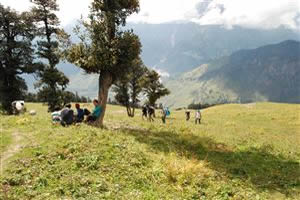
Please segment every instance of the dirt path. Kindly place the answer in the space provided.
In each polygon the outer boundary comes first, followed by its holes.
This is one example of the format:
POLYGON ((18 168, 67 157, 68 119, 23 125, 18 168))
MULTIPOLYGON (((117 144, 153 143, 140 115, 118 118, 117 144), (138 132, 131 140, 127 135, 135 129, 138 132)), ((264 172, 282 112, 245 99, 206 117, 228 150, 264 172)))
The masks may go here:
POLYGON ((21 142, 22 140, 22 135, 18 132, 14 132, 12 135, 12 140, 13 140, 11 145, 9 146, 7 150, 0 155, 0 173, 1 175, 4 169, 5 169, 5 165, 7 164, 8 159, 12 157, 14 155, 21 150, 22 146, 21 142))

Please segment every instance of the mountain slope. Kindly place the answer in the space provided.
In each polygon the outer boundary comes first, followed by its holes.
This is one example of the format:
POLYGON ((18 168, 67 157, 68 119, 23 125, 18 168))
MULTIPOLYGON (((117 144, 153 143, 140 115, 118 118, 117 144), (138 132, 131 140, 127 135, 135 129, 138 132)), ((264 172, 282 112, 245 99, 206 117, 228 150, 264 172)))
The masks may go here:
POLYGON ((208 64, 202 65, 190 72, 183 74, 180 78, 167 81, 166 85, 171 89, 172 95, 163 100, 171 106, 185 106, 190 103, 194 102, 211 103, 237 102, 270 101, 296 103, 300 103, 300 42, 289 40, 278 44, 270 45, 251 50, 242 50, 232 54, 233 55, 216 60, 208 64))
MULTIPOLYGON (((192 70, 205 63, 209 63, 213 60, 229 55, 236 51, 243 49, 249 49, 273 43, 277 43, 289 39, 295 39, 299 38, 299 33, 293 31, 282 27, 277 29, 268 30, 250 29, 239 27, 234 27, 231 29, 227 29, 222 26, 212 25, 201 26, 194 23, 178 23, 156 24, 134 24, 130 23, 126 28, 132 29, 140 37, 143 47, 142 58, 144 62, 148 67, 157 69, 161 72, 166 72, 172 77, 176 77, 180 76, 184 73, 192 70)), ((97 95, 97 79, 93 76, 85 76, 80 69, 70 64, 60 63, 58 67, 70 78, 70 84, 68 89, 72 91, 77 91, 81 94, 93 97, 97 95), (86 84, 81 84, 84 79, 86 84)), ((72 29, 75 25, 75 22, 66 27, 66 31, 72 35, 72 40, 77 41, 76 37, 72 33, 72 29)), ((32 91, 34 79, 30 76, 24 76, 29 86, 32 91)))
POLYGON ((197 67, 202 64, 210 62, 210 61, 224 56, 228 56, 234 52, 243 49, 251 49, 274 43, 278 43, 282 41, 291 39, 295 40, 299 39, 299 34, 291 30, 282 27, 275 29, 265 30, 236 27, 229 29, 219 25, 208 25, 202 26, 192 23, 170 23, 166 24, 128 24, 127 28, 132 28, 136 34, 138 34, 141 39, 143 46, 142 58, 147 66, 156 68, 169 73, 171 75, 180 75, 181 73, 189 71, 197 67))

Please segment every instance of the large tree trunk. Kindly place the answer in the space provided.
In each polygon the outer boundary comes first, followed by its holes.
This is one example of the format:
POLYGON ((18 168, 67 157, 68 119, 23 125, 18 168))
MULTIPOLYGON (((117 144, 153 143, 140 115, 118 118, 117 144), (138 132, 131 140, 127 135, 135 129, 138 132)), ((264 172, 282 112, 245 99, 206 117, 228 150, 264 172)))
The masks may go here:
POLYGON ((108 97, 108 93, 113 81, 111 73, 110 73, 107 71, 102 71, 99 77, 99 87, 98 100, 102 108, 102 112, 98 120, 97 121, 97 125, 100 125, 98 126, 103 127, 103 122, 105 114, 108 97))
POLYGON ((12 107, 11 104, 12 103, 14 99, 13 94, 14 91, 13 88, 9 87, 12 85, 11 77, 5 73, 4 74, 3 85, 1 89, 2 100, 2 105, 5 112, 7 112, 8 115, 12 115, 13 113, 12 107))

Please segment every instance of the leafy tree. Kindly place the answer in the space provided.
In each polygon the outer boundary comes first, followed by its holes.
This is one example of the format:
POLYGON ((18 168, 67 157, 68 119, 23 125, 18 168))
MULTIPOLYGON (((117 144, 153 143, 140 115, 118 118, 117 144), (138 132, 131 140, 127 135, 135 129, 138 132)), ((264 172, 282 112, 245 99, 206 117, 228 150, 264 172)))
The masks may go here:
POLYGON ((63 30, 59 29, 59 20, 55 13, 55 12, 59 10, 56 0, 32 0, 30 1, 36 5, 32 9, 32 13, 34 14, 35 20, 38 26, 38 34, 41 39, 37 42, 38 50, 38 57, 42 60, 47 62, 40 63, 43 67, 38 74, 40 78, 39 82, 35 86, 41 89, 40 90, 43 96, 48 104, 48 111, 54 111, 55 107, 60 106, 64 103, 63 96, 63 92, 66 88, 67 84, 69 83, 69 79, 60 71, 56 67, 60 61, 62 52, 59 50, 63 47, 68 43, 68 36, 63 30))
POLYGON ((27 86, 24 80, 20 75, 27 73, 34 73, 38 66, 33 63, 33 59, 34 51, 32 48, 32 41, 35 36, 35 27, 32 21, 30 14, 26 12, 20 13, 20 14, 13 10, 3 7, 0 3, 0 101, 2 105, 2 109, 8 114, 12 114, 11 102, 23 98, 27 89, 27 86))
POLYGON ((137 59, 132 62, 132 63, 128 73, 124 75, 124 77, 119 80, 114 84, 113 91, 116 93, 115 98, 118 103, 124 106, 126 106, 127 110, 127 113, 129 117, 134 117, 135 111, 135 109, 140 101, 139 96, 141 93, 143 88, 142 87, 142 80, 147 71, 147 69, 143 64, 142 60, 141 59, 137 59))
POLYGON ((113 83, 119 79, 122 74, 126 74, 133 60, 137 58, 141 51, 141 44, 138 37, 131 31, 122 31, 120 26, 124 26, 126 22, 126 18, 133 13, 139 10, 139 0, 94 0, 92 3, 89 18, 89 20, 81 22, 85 30, 84 32, 77 26, 76 31, 81 41, 77 44, 72 45, 69 52, 68 60, 83 69, 88 73, 92 73, 99 74, 99 87, 98 98, 103 110, 97 123, 102 127, 105 113, 109 90, 113 83))
POLYGON ((165 88, 160 79, 160 75, 154 70, 151 70, 147 72, 142 82, 144 83, 142 84, 144 89, 143 90, 148 99, 148 101, 149 105, 154 106, 155 106, 157 100, 160 98, 170 94, 170 91, 166 88, 165 88))
MULTIPOLYGON (((83 96, 79 96, 77 92, 75 93, 68 91, 59 91, 61 92, 60 96, 64 98, 60 99, 62 100, 63 104, 56 106, 62 108, 63 106, 64 105, 71 102, 83 103, 87 103, 89 102, 89 98, 83 96)), ((48 92, 44 90, 40 90, 36 95, 31 93, 28 93, 25 97, 26 101, 34 102, 35 98, 37 102, 47 102, 47 96, 48 92)))
POLYGON ((26 94, 24 98, 25 101, 28 102, 38 102, 38 99, 37 94, 29 92, 27 93, 26 94))
POLYGON ((82 96, 80 101, 77 102, 88 103, 88 98, 84 96, 82 96))
POLYGON ((193 110, 205 109, 216 105, 217 104, 212 104, 204 103, 206 104, 197 103, 199 104, 195 103, 192 103, 188 105, 188 109, 195 109, 193 110))

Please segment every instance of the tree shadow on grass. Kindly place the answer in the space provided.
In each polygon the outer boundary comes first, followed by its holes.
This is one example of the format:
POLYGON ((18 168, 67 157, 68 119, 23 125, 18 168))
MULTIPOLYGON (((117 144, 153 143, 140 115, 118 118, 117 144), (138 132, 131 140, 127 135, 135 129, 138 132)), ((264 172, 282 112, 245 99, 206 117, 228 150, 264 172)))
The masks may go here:
POLYGON ((256 187, 260 189, 275 190, 288 195, 292 189, 300 186, 300 166, 298 162, 280 156, 274 155, 268 152, 270 147, 259 148, 253 148, 243 151, 234 151, 223 144, 217 143, 211 139, 206 137, 200 137, 190 134, 184 134, 180 135, 172 132, 156 132, 131 129, 123 129, 124 133, 134 136, 137 141, 148 145, 155 151, 166 153, 166 154, 174 152, 181 156, 188 158, 195 158, 199 160, 206 160, 211 168, 217 171, 226 173, 230 177, 249 181, 256 187))

